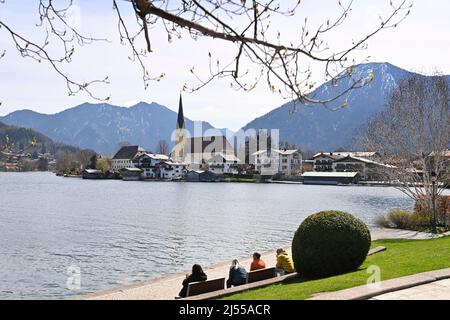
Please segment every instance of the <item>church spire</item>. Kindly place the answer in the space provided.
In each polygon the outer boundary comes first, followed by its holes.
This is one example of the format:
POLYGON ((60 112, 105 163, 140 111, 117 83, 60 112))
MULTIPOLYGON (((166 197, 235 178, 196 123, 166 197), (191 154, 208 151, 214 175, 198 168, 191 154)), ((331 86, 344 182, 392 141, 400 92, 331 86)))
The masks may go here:
POLYGON ((181 94, 180 92, 179 103, 178 115, 177 122, 177 129, 184 129, 185 127, 184 115, 183 113, 182 98, 181 94))

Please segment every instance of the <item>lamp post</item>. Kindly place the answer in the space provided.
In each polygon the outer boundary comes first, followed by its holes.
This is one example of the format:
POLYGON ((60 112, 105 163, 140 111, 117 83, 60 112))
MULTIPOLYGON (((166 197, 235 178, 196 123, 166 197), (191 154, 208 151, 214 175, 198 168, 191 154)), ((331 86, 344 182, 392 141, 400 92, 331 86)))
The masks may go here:
POLYGON ((436 193, 435 189, 436 179, 436 174, 434 171, 431 173, 432 191, 432 206, 433 214, 432 225, 432 229, 433 233, 437 233, 436 224, 437 224, 436 203, 436 193))

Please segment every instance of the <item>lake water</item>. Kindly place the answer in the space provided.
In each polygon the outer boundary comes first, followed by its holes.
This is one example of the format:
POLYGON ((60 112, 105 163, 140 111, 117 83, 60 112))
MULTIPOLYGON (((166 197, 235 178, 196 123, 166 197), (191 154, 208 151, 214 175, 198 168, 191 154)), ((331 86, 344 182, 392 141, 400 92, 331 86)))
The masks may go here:
POLYGON ((50 173, 0 173, 0 299, 30 298, 35 299, 58 298, 101 290, 190 269, 193 262, 208 265, 230 260, 236 256, 250 255, 255 250, 264 251, 290 245, 295 230, 305 217, 320 210, 337 209, 350 212, 372 227, 376 216, 394 208, 411 208, 413 202, 396 189, 389 187, 287 185, 280 184, 198 183, 97 181, 58 177, 50 173), (81 288, 67 289, 68 269, 81 271, 81 288))

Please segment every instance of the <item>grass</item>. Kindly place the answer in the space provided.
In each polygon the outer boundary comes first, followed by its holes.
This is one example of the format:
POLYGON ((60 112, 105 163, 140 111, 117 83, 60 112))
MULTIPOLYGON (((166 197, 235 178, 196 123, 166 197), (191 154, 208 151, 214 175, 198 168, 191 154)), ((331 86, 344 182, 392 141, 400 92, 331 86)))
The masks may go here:
POLYGON ((373 265, 379 266, 381 271, 381 280, 396 278, 413 274, 423 272, 446 268, 450 267, 450 236, 441 238, 428 240, 381 240, 372 242, 372 247, 380 246, 385 246, 387 250, 368 257, 362 266, 357 271, 345 274, 327 278, 315 280, 311 280, 299 278, 285 283, 276 284, 263 288, 248 291, 226 297, 223 299, 230 300, 273 300, 277 299, 284 300, 298 300, 310 298, 314 293, 335 291, 366 284, 367 280, 370 275, 367 271, 368 266, 373 265))

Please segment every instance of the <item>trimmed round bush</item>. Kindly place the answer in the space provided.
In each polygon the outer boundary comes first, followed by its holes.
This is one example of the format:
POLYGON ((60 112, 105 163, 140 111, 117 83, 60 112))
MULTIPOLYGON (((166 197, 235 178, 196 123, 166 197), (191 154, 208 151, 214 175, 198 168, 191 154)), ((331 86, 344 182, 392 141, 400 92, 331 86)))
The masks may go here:
POLYGON ((370 248, 371 240, 370 232, 366 225, 360 220, 348 213, 340 211, 321 211, 306 218, 301 224, 295 234, 292 245, 292 252, 294 264, 297 272, 302 276, 310 278, 320 278, 344 273, 356 270, 364 261, 370 248))

